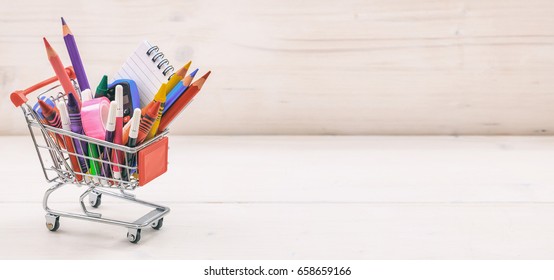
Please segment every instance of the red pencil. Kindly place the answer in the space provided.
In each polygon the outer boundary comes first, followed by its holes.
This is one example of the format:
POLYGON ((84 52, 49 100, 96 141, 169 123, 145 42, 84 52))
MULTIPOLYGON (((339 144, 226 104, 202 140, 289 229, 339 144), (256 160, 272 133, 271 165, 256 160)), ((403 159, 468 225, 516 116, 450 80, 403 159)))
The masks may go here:
POLYGON ((75 89, 70 79, 65 70, 61 60, 58 55, 44 36, 43 39, 45 45, 48 58, 66 94, 70 93, 74 95, 80 106, 81 106, 81 102, 80 98, 75 89))
POLYGON ((209 70, 206 74, 191 84, 187 89, 175 102, 163 115, 161 119, 160 124, 158 128, 158 132, 164 131, 169 125, 183 110, 190 102, 201 89, 211 72, 209 70))

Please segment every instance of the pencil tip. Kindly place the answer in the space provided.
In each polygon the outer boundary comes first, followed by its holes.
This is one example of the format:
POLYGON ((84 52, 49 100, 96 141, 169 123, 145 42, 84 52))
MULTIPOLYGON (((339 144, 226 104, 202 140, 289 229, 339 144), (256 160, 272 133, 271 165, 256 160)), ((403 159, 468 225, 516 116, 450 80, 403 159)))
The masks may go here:
POLYGON ((43 41, 46 47, 46 48, 51 49, 51 46, 48 41, 45 37, 43 37, 43 41))
POLYGON ((207 79, 210 74, 211 74, 211 70, 209 71, 200 78, 202 78, 207 79))
POLYGON ((199 69, 197 68, 189 75, 193 78, 194 78, 197 73, 199 69))
POLYGON ((63 17, 61 17, 61 19, 62 25, 66 25, 66 23, 63 17))
POLYGON ((188 70, 192 62, 193 61, 190 61, 183 66, 188 70))

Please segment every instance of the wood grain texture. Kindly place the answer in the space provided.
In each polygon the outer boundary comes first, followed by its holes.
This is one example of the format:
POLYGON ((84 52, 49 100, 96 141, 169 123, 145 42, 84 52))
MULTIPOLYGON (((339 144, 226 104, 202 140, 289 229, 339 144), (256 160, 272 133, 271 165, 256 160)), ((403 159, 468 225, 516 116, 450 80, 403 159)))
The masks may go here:
POLYGON ((75 1, 6 1, 0 10, 0 92, 3 99, 0 109, 4 121, 0 126, 0 134, 24 134, 21 115, 7 100, 8 93, 52 74, 40 40, 45 35, 60 53, 64 62, 70 62, 63 45, 59 16, 63 15, 75 34, 92 85, 96 86, 102 74, 113 74, 141 39, 147 39, 161 46, 174 65, 184 64, 190 58, 204 72, 210 69, 214 72, 202 93, 171 127, 174 134, 500 134, 551 135, 554 131, 554 78, 554 2, 545 0, 445 0, 291 1, 222 1, 75 1))
MULTIPOLYGON (((138 247, 125 240, 125 228, 62 218, 59 232, 51 233, 45 229, 42 196, 48 184, 44 180, 29 137, 0 137, 0 152, 8 161, 0 162, 0 212, 4 214, 0 231, 0 259, 394 259, 552 259, 554 255, 554 176, 551 171, 554 164, 554 137, 224 137, 170 136, 170 163, 168 172, 148 185, 135 191, 138 198, 167 205, 172 208, 161 231, 145 229, 138 247)), ((149 209, 105 197, 99 210, 107 217, 134 220, 149 209)), ((79 212, 78 197, 86 189, 71 186, 52 195, 52 208, 79 212)))

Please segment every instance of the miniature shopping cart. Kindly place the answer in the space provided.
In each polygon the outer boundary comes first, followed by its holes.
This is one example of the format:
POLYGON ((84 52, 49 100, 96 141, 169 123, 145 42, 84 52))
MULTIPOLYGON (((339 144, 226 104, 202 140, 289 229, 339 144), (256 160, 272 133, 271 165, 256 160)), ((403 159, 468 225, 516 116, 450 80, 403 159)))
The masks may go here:
MULTIPOLYGON (((11 94, 12 103, 17 107, 21 107, 28 125, 44 175, 48 183, 55 183, 45 193, 43 200, 43 206, 46 212, 46 225, 49 231, 55 231, 60 227, 59 217, 65 217, 74 218, 122 226, 128 229, 127 237, 130 242, 137 243, 140 239, 142 229, 150 226, 157 230, 163 226, 163 217, 171 210, 167 207, 136 199, 134 194, 127 192, 144 185, 167 171, 168 133, 167 129, 154 138, 134 148, 115 144, 47 125, 37 114, 29 103, 26 96, 32 93, 38 93, 37 97, 46 96, 54 102, 66 98, 65 94, 59 89, 60 85, 52 86, 46 90, 42 89, 58 81, 53 77, 24 90, 15 92, 11 94), (91 207, 96 208, 100 206, 104 194, 153 208, 150 212, 132 222, 105 218, 99 213, 89 211, 84 201, 87 197, 91 207), (55 210, 48 207, 48 199, 53 192, 67 185, 85 186, 86 190, 78 197, 83 213, 75 213, 55 210), (83 161, 89 170, 93 164, 101 170, 96 174, 80 172, 81 168, 72 168, 76 161, 83 161), (76 153, 74 147, 81 144, 84 151, 88 149, 89 153, 76 153), (118 170, 123 176, 113 176, 114 170, 118 170), (95 149, 95 153, 90 150, 95 149), (99 157, 91 156, 95 154, 99 157)), ((71 78, 78 93, 80 94, 72 67, 67 67, 66 71, 71 78)))

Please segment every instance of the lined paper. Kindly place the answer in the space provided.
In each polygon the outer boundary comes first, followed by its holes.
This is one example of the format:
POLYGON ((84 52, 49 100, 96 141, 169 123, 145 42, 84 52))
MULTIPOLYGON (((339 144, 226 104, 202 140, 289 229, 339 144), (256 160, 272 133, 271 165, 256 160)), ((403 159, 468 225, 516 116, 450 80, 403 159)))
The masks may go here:
POLYGON ((156 61, 152 61, 152 57, 162 51, 153 51, 148 57, 147 52, 153 45, 147 41, 143 41, 137 48, 128 58, 121 68, 113 77, 110 83, 118 79, 133 79, 137 85, 140 97, 140 106, 143 107, 147 105, 153 99, 159 88, 163 83, 168 81, 169 77, 174 73, 173 69, 169 71, 163 76, 163 71, 171 64, 165 64, 160 68, 156 67, 164 58, 168 59, 165 56, 157 58, 156 61))

